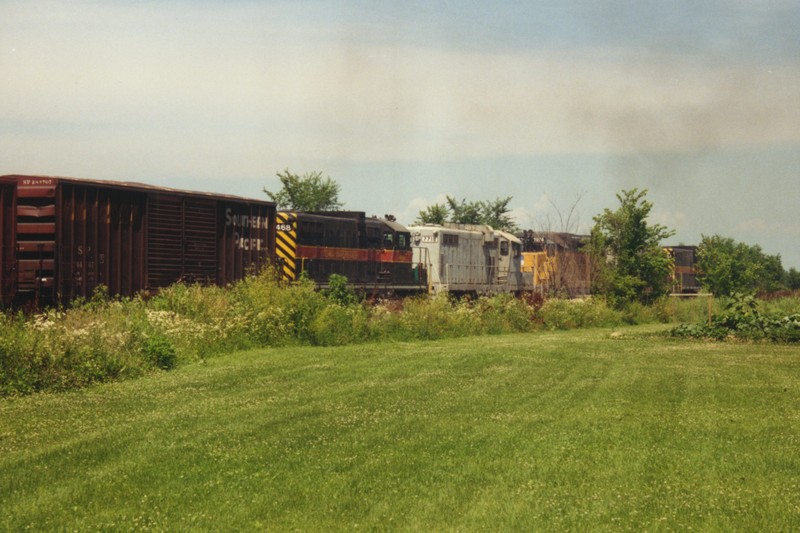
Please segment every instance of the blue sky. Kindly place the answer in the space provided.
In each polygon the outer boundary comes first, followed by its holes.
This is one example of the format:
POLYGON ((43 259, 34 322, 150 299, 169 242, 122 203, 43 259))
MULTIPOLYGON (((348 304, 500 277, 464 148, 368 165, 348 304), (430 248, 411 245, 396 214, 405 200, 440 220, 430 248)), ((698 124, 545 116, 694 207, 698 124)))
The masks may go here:
POLYGON ((578 199, 572 230, 587 232, 595 215, 617 203, 615 194, 624 188, 648 188, 653 220, 678 231, 672 242, 697 243, 702 235, 722 234, 781 255, 786 268, 800 265, 800 1, 745 1, 399 2, 324 1, 124 2, 79 0, 70 2, 0 2, 0 173, 27 173, 133 181, 261 198, 263 187, 278 188, 277 171, 288 168, 296 174, 319 170, 339 182, 346 208, 379 215, 394 213, 402 223, 411 223, 420 209, 449 195, 476 201, 513 196, 511 205, 520 224, 535 229, 559 229, 558 210, 565 214, 578 199))

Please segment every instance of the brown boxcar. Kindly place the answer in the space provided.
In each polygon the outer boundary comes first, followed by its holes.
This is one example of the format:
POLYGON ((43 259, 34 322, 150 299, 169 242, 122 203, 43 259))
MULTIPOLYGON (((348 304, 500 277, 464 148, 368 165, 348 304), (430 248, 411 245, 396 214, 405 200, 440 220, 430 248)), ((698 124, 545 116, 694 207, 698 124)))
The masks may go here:
POLYGON ((240 279, 250 271, 257 272, 273 260, 275 241, 275 203, 232 196, 177 190, 140 184, 55 177, 10 175, 0 177, 0 227, 2 250, 0 271, 3 305, 30 302, 44 303, 67 302, 76 297, 89 297, 99 285, 106 286, 111 294, 128 295, 155 290, 178 281, 224 284, 240 279))
POLYGON ((696 266, 697 262, 697 246, 678 245, 664 248, 673 257, 672 283, 672 292, 676 294, 698 293, 701 289, 696 266))

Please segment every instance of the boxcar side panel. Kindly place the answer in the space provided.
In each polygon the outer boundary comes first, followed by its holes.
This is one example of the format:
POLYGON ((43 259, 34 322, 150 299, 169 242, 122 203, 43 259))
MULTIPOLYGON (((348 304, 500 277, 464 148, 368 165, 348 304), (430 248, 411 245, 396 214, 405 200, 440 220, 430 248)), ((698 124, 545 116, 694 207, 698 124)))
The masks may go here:
POLYGON ((89 297, 100 284, 106 286, 111 294, 131 295, 144 288, 143 266, 145 254, 143 223, 146 195, 132 191, 126 192, 90 185, 77 185, 66 181, 59 186, 57 232, 58 253, 56 265, 57 295, 66 302, 78 296, 89 297))
POLYGON ((240 202, 220 201, 218 206, 217 221, 217 239, 219 272, 217 284, 224 285, 243 278, 250 272, 257 273, 266 267, 273 258, 275 247, 275 206, 271 204, 244 201, 240 202))

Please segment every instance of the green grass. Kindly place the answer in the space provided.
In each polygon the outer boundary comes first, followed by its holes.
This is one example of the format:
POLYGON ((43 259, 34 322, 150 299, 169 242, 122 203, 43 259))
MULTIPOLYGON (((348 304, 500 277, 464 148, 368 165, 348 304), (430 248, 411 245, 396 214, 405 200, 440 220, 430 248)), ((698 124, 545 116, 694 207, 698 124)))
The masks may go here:
POLYGON ((101 385, 80 391, 0 400, 0 530, 355 530, 649 530, 790 531, 800 527, 800 346, 717 344, 649 337, 645 333, 663 326, 626 328, 618 339, 601 329, 332 348, 284 348, 237 353, 131 381, 101 385))

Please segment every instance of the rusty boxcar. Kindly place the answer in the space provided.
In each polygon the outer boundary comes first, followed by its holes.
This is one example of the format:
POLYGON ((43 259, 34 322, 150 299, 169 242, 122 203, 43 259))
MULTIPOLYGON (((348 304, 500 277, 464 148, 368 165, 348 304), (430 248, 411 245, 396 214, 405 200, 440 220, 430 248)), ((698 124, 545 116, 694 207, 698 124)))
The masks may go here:
POLYGON ((0 295, 5 306, 32 302, 46 304, 69 301, 76 297, 88 297, 100 285, 106 286, 112 295, 128 295, 152 291, 178 281, 224 284, 240 279, 250 272, 257 272, 273 260, 275 245, 275 203, 233 196, 177 190, 141 184, 56 177, 10 175, 0 177, 0 295))

